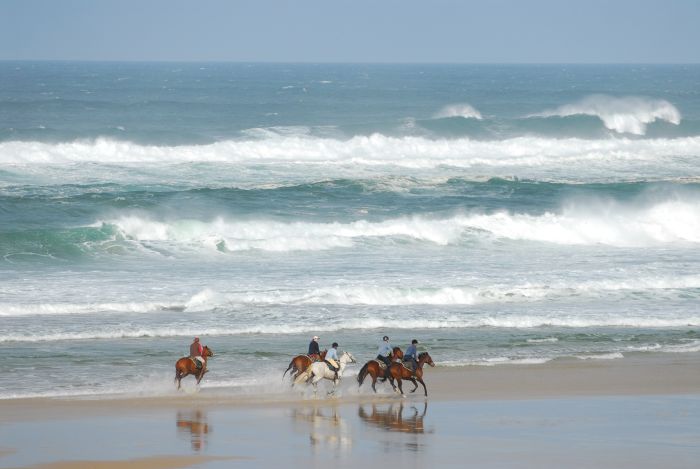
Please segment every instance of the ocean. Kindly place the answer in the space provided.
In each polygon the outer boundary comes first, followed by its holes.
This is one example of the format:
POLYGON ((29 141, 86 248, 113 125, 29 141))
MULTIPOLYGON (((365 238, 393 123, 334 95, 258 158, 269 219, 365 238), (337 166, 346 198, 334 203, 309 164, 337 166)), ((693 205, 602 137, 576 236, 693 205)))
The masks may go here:
POLYGON ((312 335, 320 335, 323 349, 336 340, 362 363, 374 357, 383 334, 404 349, 415 337, 439 366, 488 366, 537 364, 559 359, 608 360, 639 354, 700 353, 700 65, 424 65, 20 62, 0 62, 0 348, 5 371, 0 377, 0 399, 40 396, 174 395, 174 364, 197 335, 216 352, 202 386, 234 393, 286 390, 280 378, 292 355, 305 352, 312 335))

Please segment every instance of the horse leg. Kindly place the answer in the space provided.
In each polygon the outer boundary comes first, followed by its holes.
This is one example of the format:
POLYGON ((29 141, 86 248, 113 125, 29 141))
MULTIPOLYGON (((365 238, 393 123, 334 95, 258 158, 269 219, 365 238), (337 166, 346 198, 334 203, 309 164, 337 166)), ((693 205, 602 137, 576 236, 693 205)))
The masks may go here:
POLYGON ((417 378, 418 380, 422 385, 424 389, 425 396, 427 397, 427 388, 422 378, 417 378))
POLYGON ((377 393, 375 385, 376 387, 377 378, 376 376, 372 376, 372 387, 375 393, 377 393))
POLYGON ((390 375, 388 378, 389 381, 395 393, 397 390, 395 383, 394 385, 394 380, 393 376, 390 375))
POLYGON ((177 369, 176 372, 175 381, 177 384, 177 389, 179 390, 181 386, 181 380, 182 376, 181 376, 179 371, 177 369))
POLYGON ((397 377, 398 387, 400 392, 403 398, 405 395, 402 388, 402 379, 400 376, 398 379, 397 377))
POLYGON ((414 388, 411 391, 411 393, 414 393, 418 387, 418 384, 415 378, 411 378, 411 382, 414 384, 414 388))

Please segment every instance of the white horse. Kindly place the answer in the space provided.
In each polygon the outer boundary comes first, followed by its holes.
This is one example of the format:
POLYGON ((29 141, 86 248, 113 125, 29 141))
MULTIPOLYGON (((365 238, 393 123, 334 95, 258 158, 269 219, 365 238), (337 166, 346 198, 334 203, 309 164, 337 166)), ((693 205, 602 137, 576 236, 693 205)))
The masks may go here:
POLYGON ((334 393, 337 385, 340 380, 345 369, 348 363, 356 363, 355 359, 351 353, 344 351, 339 359, 339 369, 337 374, 338 378, 335 378, 335 373, 329 369, 328 365, 324 362, 314 362, 302 373, 293 381, 295 385, 304 382, 310 382, 314 387, 314 394, 316 394, 318 382, 319 382, 323 379, 327 379, 333 381, 334 388, 329 394, 334 393))

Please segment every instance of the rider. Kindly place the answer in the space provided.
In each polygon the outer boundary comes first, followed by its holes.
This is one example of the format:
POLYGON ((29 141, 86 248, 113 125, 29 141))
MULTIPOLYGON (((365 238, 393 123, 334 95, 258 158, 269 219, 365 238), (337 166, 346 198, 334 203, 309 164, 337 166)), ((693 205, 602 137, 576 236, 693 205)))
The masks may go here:
POLYGON ((206 362, 202 356, 204 352, 203 347, 200 342, 199 337, 195 337, 192 344, 190 346, 190 352, 189 357, 195 360, 195 364, 198 364, 197 368, 201 368, 202 370, 206 366, 206 362))
POLYGON ((332 368, 335 374, 334 380, 338 380, 338 375, 339 367, 338 363, 339 357, 338 359, 337 351, 338 343, 334 342, 331 347, 328 351, 326 355, 325 360, 332 368))
POLYGON ((410 347, 409 345, 404 353, 403 361, 412 363, 412 370, 414 374, 417 368, 417 344, 419 343, 416 339, 412 339, 410 347))
POLYGON ((389 337, 384 335, 383 341, 379 346, 378 351, 377 360, 381 360, 386 366, 387 371, 391 364, 392 347, 389 342, 389 337))
POLYGON ((312 360, 313 361, 318 361, 320 358, 319 340, 319 336, 314 335, 309 345, 308 350, 308 355, 312 360))

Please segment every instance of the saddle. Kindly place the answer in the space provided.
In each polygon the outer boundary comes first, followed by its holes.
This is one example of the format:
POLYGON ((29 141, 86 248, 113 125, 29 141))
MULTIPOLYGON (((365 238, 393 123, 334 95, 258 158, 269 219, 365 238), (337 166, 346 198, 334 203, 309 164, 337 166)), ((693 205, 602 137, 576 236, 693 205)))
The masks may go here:
POLYGON ((202 362, 193 357, 188 357, 194 364, 196 368, 197 369, 199 370, 203 367, 202 362))
POLYGON ((340 369, 334 367, 326 360, 324 360, 325 365, 326 364, 330 371, 336 372, 340 369))
POLYGON ((374 359, 376 360, 372 360, 377 363, 381 370, 386 370, 387 366, 384 362, 374 359))
POLYGON ((411 372, 415 372, 414 365, 412 361, 410 360, 406 361, 402 361, 402 366, 411 372))
POLYGON ((308 355, 305 355, 312 363, 320 361, 320 356, 316 354, 310 355, 306 354, 308 355))

